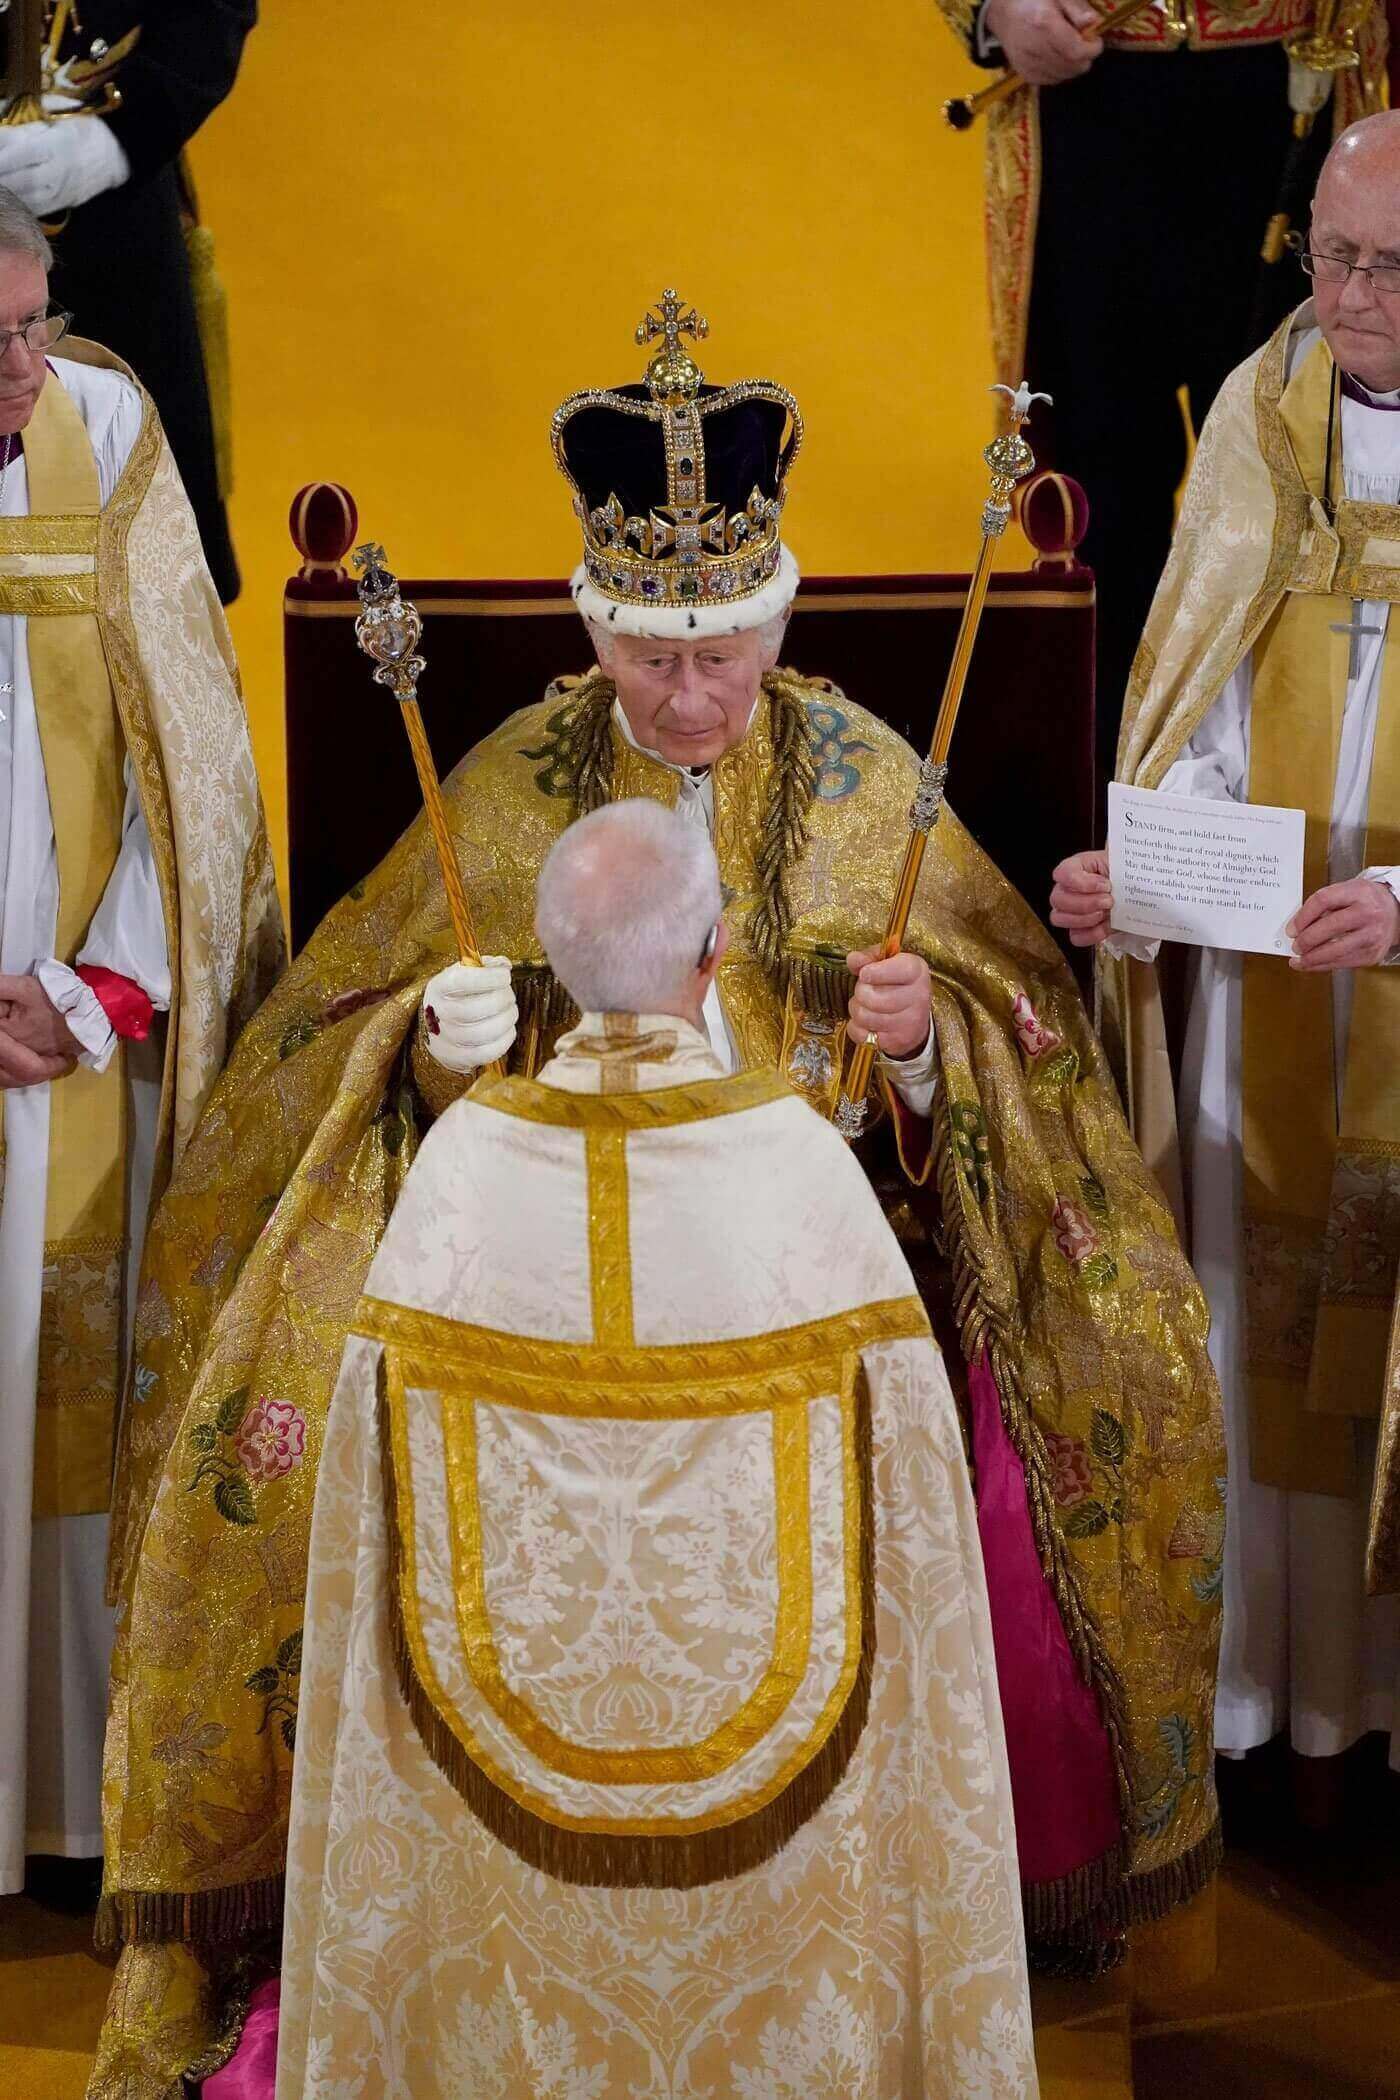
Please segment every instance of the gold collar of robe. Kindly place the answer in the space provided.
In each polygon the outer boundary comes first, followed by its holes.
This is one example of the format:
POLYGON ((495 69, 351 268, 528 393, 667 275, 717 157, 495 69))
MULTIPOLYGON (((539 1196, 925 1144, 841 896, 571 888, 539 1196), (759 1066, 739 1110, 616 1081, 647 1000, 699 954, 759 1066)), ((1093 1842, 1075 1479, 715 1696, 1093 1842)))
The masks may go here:
MULTIPOLYGON (((1243 964, 1242 1029, 1246 1356, 1251 1402, 1251 1459, 1255 1478, 1291 1488, 1344 1488, 1350 1480, 1353 1436, 1345 1417, 1378 1413, 1400 1242, 1400 970, 1357 970, 1343 1088, 1335 1071, 1332 977, 1293 972, 1284 958, 1249 954, 1243 964)), ((1333 528, 1320 504, 1333 359, 1321 343, 1304 359, 1278 401, 1278 419, 1308 498, 1309 520, 1281 603, 1255 647, 1249 785, 1251 801, 1306 810, 1305 893, 1327 885, 1330 823, 1349 664, 1348 624, 1358 598, 1400 600, 1400 508, 1338 500, 1333 528)), ((1393 631, 1384 647, 1368 812, 1366 864, 1394 864, 1400 857, 1400 638, 1393 631)))
MULTIPOLYGON (((59 899, 55 954, 70 966, 80 950, 118 857, 124 808, 123 739, 97 615, 97 555, 101 503, 96 461, 81 414, 57 378, 50 374, 23 437, 30 515, 0 519, 0 614, 26 617, 28 659, 57 852, 59 899)), ((39 1345, 33 1505, 36 1516, 82 1514, 108 1508, 114 1419, 122 1361, 121 1314, 126 1226, 126 1092, 121 1046, 102 1075, 81 1067, 51 1087, 43 1288, 39 1345)))

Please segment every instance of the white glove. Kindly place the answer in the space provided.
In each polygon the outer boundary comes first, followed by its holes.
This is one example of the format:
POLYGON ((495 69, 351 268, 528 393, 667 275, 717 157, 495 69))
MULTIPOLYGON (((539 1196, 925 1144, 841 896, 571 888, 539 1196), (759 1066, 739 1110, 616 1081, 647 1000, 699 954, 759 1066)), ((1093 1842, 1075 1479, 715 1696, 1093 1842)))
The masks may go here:
POLYGON ((511 982, 511 965, 505 957, 485 956, 479 966, 455 962, 429 981, 423 1000, 426 1040, 433 1059, 451 1071, 465 1074, 505 1057, 516 1037, 518 1010, 511 982))
POLYGON ((126 153, 106 122, 97 116, 76 116, 50 122, 36 121, 0 129, 0 184, 14 191, 31 210, 42 216, 71 209, 130 179, 130 166, 126 153))

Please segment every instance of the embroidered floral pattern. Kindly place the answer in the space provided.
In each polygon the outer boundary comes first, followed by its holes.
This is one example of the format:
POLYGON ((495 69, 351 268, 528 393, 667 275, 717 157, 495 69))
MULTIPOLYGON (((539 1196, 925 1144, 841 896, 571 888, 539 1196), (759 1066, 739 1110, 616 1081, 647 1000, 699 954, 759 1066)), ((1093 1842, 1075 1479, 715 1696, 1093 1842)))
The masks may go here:
POLYGON ((861 784, 861 771, 854 761, 856 756, 873 752, 875 747, 853 735, 849 715, 834 705, 808 702, 806 708, 818 768, 816 794, 821 801, 839 801, 855 792, 861 784))
POLYGON ((256 1480, 275 1480, 291 1471, 305 1454, 305 1419, 293 1403, 264 1400, 248 1411, 235 1440, 236 1453, 249 1476, 256 1480))
POLYGON ((1093 1472, 1085 1446, 1081 1440, 1057 1433, 1047 1433, 1045 1443, 1051 1466, 1052 1485, 1057 1505, 1063 1508, 1071 1507, 1083 1501, 1093 1490, 1093 1472))
POLYGON ((573 768, 569 732, 571 708, 567 704, 548 716, 543 726, 543 740, 536 748, 521 747, 520 755, 531 762, 542 762, 534 777, 537 786, 544 795, 559 798, 571 796, 573 792, 573 768))
POLYGON ((1150 1776, 1153 1783, 1146 1795, 1137 1803, 1135 1820, 1140 1831, 1147 1836, 1159 1836, 1173 1821, 1188 1790, 1204 1780, 1204 1762, 1196 1763, 1197 1743, 1195 1731, 1187 1717, 1172 1715, 1158 1722, 1159 1754, 1150 1776))
POLYGON ((299 1629, 282 1641, 276 1652, 275 1661, 256 1670, 244 1680, 246 1688, 264 1698, 263 1718, 256 1733, 264 1734, 275 1719, 279 1720, 282 1741, 289 1752, 295 1749, 298 1697, 293 1687, 301 1672, 303 1632, 299 1629))
POLYGON ((213 1479, 213 1503, 220 1516, 230 1523, 247 1526, 256 1521, 249 1481, 272 1482, 291 1472, 305 1456, 305 1418, 293 1403, 261 1399, 248 1406, 249 1391, 245 1386, 226 1396, 213 1422, 197 1424, 190 1432, 190 1445, 200 1459, 186 1492, 196 1491, 206 1479, 213 1479))
POLYGON ((1051 1228, 1058 1250, 1074 1271, 1091 1285, 1100 1287, 1114 1280, 1117 1272, 1112 1258, 1103 1250, 1100 1236, 1083 1208, 1062 1196, 1057 1198, 1051 1213, 1051 1228))
POLYGON ((1130 1442, 1124 1424, 1106 1409, 1095 1408, 1088 1445, 1081 1439, 1058 1433, 1046 1433, 1045 1440, 1056 1504, 1066 1513, 1063 1520, 1067 1536, 1079 1538, 1092 1537, 1123 1519, 1124 1505, 1122 1470, 1130 1442))
POLYGON ((1013 1028, 1022 1051, 1033 1063, 1060 1046, 1062 1038, 1040 1021, 1026 993, 1022 991, 1017 993, 1012 1003, 1011 1015, 1013 1028))

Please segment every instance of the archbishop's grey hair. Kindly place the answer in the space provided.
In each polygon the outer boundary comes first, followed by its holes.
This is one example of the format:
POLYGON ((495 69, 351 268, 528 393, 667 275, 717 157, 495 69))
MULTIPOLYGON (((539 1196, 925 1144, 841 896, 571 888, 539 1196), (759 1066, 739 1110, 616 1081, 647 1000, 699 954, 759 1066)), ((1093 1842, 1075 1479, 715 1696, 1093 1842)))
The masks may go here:
POLYGON ((609 804, 577 820, 559 837, 543 864, 537 886, 536 931, 556 977, 584 1012, 670 1012, 688 987, 723 905, 715 855, 706 834, 657 802, 631 799, 609 804))
POLYGON ((22 255, 39 262, 47 273, 53 264, 53 251, 37 217, 14 192, 0 185, 0 254, 22 255))

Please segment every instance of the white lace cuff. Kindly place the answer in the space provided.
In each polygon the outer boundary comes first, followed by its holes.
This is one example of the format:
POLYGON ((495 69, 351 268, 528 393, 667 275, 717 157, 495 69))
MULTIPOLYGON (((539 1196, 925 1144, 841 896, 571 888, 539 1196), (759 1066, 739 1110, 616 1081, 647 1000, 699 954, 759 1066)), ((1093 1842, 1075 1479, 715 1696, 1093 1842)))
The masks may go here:
POLYGON ((98 1073, 106 1070, 118 1040, 102 1005, 91 988, 68 967, 52 958, 38 963, 34 973, 44 991, 80 1045, 80 1063, 98 1073))

